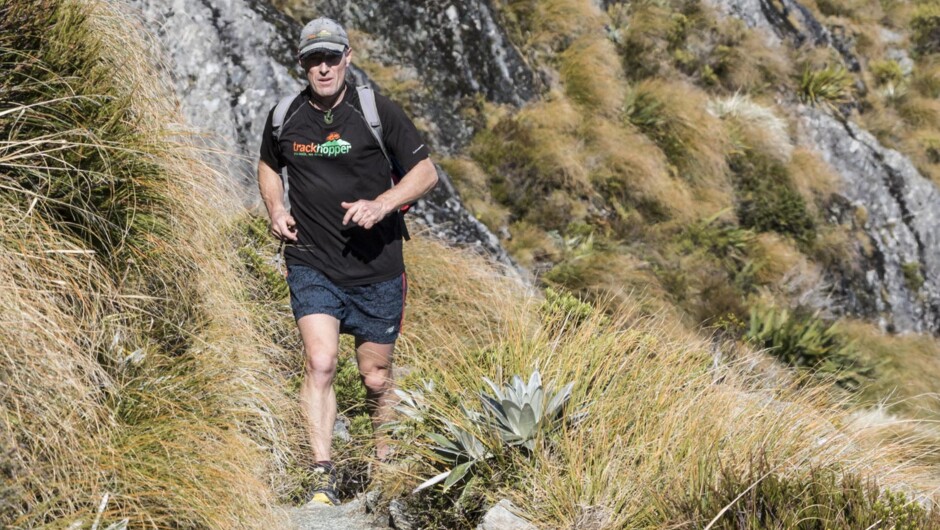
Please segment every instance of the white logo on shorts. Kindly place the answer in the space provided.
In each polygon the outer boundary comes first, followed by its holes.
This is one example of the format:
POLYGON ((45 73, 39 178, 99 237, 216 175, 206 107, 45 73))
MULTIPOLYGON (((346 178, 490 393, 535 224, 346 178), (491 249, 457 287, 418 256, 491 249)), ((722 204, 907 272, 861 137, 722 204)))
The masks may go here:
POLYGON ((391 334, 395 332, 396 328, 395 326, 391 326, 386 330, 386 334, 391 334))

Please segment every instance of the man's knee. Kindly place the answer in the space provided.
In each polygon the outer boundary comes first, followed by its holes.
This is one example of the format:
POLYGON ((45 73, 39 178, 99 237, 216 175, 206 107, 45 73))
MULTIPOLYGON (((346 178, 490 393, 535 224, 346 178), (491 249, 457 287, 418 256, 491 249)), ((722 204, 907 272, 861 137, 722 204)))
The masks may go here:
POLYGON ((305 371, 307 375, 321 382, 331 383, 335 374, 337 364, 338 350, 336 346, 313 344, 305 347, 305 371))
POLYGON ((386 366, 380 366, 376 367, 371 367, 365 370, 360 371, 364 385, 372 393, 381 393, 385 391, 389 388, 390 378, 390 369, 386 366))

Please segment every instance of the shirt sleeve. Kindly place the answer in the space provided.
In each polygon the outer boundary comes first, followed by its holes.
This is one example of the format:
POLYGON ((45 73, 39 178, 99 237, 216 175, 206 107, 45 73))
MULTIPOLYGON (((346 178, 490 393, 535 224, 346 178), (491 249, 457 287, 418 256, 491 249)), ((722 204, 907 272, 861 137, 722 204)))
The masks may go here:
POLYGON ((383 130, 383 141, 386 147, 397 160, 405 173, 409 172, 413 167, 429 156, 429 150, 412 121, 397 104, 380 94, 376 94, 376 102, 383 130))
POLYGON ((283 166, 279 149, 275 142, 272 134, 273 124, 273 118, 274 108, 272 108, 267 117, 265 124, 261 143, 260 154, 260 159, 277 172, 280 172, 283 166))

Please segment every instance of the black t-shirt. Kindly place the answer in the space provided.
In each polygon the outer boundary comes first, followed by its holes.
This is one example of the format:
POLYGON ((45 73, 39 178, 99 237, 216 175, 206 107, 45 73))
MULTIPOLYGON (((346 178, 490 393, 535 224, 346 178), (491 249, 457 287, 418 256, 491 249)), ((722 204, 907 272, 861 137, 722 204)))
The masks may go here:
MULTIPOLYGON (((346 212, 341 203, 363 199, 372 200, 390 188, 390 167, 361 112, 355 87, 347 84, 343 101, 332 110, 332 123, 326 124, 326 112, 314 108, 309 102, 309 87, 293 104, 276 146, 272 134, 273 109, 268 115, 261 146, 261 159, 278 173, 286 165, 289 179, 288 197, 297 226, 298 242, 286 246, 285 255, 287 265, 301 264, 317 269, 337 284, 346 286, 370 284, 391 279, 404 273, 401 221, 398 213, 393 213, 368 230, 352 224, 341 225, 346 212)), ((385 148, 397 159, 405 174, 429 155, 414 125, 397 105, 376 92, 376 106, 382 123, 385 148)))

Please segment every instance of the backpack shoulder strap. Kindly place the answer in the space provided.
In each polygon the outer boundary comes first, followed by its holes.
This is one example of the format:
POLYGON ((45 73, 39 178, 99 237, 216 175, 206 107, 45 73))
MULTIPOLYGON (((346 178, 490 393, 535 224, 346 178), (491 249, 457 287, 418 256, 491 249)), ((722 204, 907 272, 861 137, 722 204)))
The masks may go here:
POLYGON ((386 159, 392 164, 392 161, 386 149, 383 139, 383 127, 378 112, 375 98, 375 94, 371 87, 367 85, 359 85, 356 88, 362 113, 368 125, 373 136, 377 141, 382 152, 386 159))
MULTIPOLYGON (((389 163, 392 169, 392 175, 390 179, 392 187, 397 183, 396 178, 399 179, 404 176, 399 163, 391 157, 386 148, 383 139, 384 135, 381 120, 379 116, 376 103, 375 94, 371 87, 367 85, 360 85, 356 87, 359 100, 359 104, 363 117, 369 126, 370 131, 377 142, 384 156, 389 163)), ((405 223, 403 215, 405 211, 409 209, 411 205, 406 205, 397 213, 404 240, 411 240, 405 223)))
POLYGON ((287 123, 300 108, 295 109, 293 113, 288 114, 293 103, 299 96, 295 94, 283 96, 276 106, 272 118, 272 133, 275 140, 279 139, 280 133, 284 124, 287 123))
MULTIPOLYGON (((296 94, 283 96, 276 106, 273 113, 272 120, 272 135, 276 144, 279 140, 280 134, 285 124, 300 110, 301 106, 297 106, 294 112, 289 114, 292 105, 300 96, 296 94)), ((288 171, 286 165, 281 170, 282 183, 284 192, 283 199, 286 209, 290 212, 289 191, 289 184, 288 171)))

